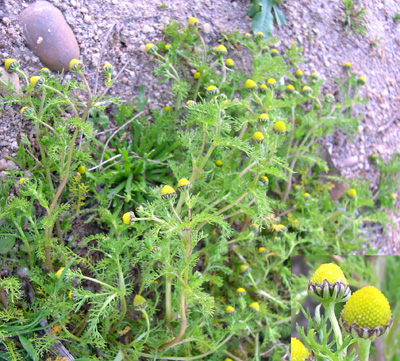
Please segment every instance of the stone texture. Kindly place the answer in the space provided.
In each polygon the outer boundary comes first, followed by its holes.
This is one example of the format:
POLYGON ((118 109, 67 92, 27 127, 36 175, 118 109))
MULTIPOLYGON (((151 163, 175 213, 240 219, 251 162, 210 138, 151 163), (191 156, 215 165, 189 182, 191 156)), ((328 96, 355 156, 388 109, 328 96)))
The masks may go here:
POLYGON ((55 7, 51 4, 45 1, 38 1, 21 12, 20 16, 20 20, 23 31, 29 46, 40 59, 44 65, 52 70, 57 71, 68 70, 70 60, 74 58, 79 58, 79 47, 75 37, 71 29, 65 20, 63 14, 55 7))

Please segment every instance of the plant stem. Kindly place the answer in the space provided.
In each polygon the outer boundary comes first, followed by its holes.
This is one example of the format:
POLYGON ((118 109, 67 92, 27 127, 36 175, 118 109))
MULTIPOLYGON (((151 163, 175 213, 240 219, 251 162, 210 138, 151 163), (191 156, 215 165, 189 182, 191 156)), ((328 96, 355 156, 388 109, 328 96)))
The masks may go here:
POLYGON ((150 330, 150 326, 149 317, 146 311, 144 310, 142 310, 142 314, 144 314, 146 319, 147 329, 146 337, 145 338, 143 342, 144 345, 147 341, 149 336, 150 330))
POLYGON ((172 285, 171 281, 173 281, 167 277, 166 276, 165 287, 165 309, 166 307, 165 314, 165 321, 167 326, 169 326, 171 322, 172 318, 172 285))
POLYGON ((30 267, 33 268, 33 262, 32 255, 28 240, 27 239, 24 232, 23 231, 19 225, 16 220, 14 220, 14 224, 18 230, 21 236, 21 238, 25 245, 27 249, 29 260, 30 267))
POLYGON ((324 302, 323 305, 330 321, 335 336, 338 347, 339 348, 342 346, 343 342, 342 338, 342 334, 335 314, 335 302, 324 302))
POLYGON ((372 341, 367 339, 359 338, 357 338, 358 347, 359 353, 359 361, 367 361, 369 360, 369 356, 371 343, 372 341))
POLYGON ((125 283, 124 278, 120 264, 119 260, 119 256, 117 254, 116 259, 116 261, 118 269, 119 279, 119 286, 121 303, 122 309, 120 317, 116 323, 108 332, 110 334, 114 332, 118 327, 122 321, 125 317, 127 311, 127 307, 125 297, 125 283))

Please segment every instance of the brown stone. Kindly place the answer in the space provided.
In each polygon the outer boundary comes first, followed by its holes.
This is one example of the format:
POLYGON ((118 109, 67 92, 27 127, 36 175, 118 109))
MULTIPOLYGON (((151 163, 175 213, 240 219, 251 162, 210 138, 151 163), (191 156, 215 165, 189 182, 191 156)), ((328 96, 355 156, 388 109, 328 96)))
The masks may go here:
POLYGON ((20 21, 29 46, 40 59, 45 66, 52 70, 56 71, 69 70, 69 62, 74 58, 79 58, 79 47, 75 37, 70 27, 65 20, 62 12, 48 2, 44 1, 38 1, 25 9, 20 15, 20 21))

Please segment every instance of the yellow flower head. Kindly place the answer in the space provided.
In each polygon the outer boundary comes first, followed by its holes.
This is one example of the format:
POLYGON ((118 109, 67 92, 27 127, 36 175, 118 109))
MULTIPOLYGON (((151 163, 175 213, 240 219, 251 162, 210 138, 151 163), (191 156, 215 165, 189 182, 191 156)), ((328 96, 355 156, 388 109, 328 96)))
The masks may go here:
POLYGON ((197 71, 198 72, 194 73, 193 78, 196 80, 200 78, 201 74, 201 73, 197 71))
POLYGON ((229 315, 231 315, 235 313, 235 311, 234 307, 230 306, 228 306, 225 308, 225 312, 229 315))
POLYGON ((250 304, 249 307, 252 312, 258 313, 260 309, 259 303, 258 302, 254 302, 250 304))
POLYGON ((272 49, 271 50, 271 56, 274 56, 272 57, 277 56, 279 55, 279 54, 278 50, 274 48, 272 49))
POLYGON ((224 55, 227 54, 227 49, 224 45, 220 44, 220 46, 219 44, 215 50, 218 54, 224 55))
POLYGON ((50 70, 47 68, 41 68, 39 72, 40 75, 44 77, 46 77, 50 76, 50 70))
POLYGON ((290 84, 286 86, 286 92, 291 93, 293 93, 295 89, 293 85, 290 84))
POLYGON ((192 100, 188 100, 186 104, 188 106, 192 104, 196 104, 196 102, 192 100))
POLYGON ((168 51, 170 49, 170 45, 169 44, 165 44, 164 49, 166 51, 168 51))
POLYGON ((134 213, 131 211, 126 213, 122 216, 123 223, 124 223, 128 225, 132 225, 134 223, 135 217, 134 213))
POLYGON ((242 264, 239 268, 239 270, 241 274, 245 274, 249 272, 250 271, 250 267, 248 265, 242 264))
POLYGON ((200 23, 198 19, 194 17, 190 17, 188 20, 187 26, 190 27, 197 27, 200 23))
POLYGON ((362 85, 365 85, 367 81, 366 77, 364 76, 360 76, 358 79, 358 83, 362 85))
POLYGON ((257 83, 251 79, 247 79, 245 83, 245 88, 247 91, 251 91, 255 89, 256 87, 257 89, 257 83))
POLYGON ((317 72, 313 72, 311 75, 311 76, 314 80, 317 79, 318 79, 319 75, 317 72))
POLYGON ((360 289, 353 294, 349 299, 342 310, 341 317, 342 323, 346 331, 357 337, 368 338, 381 335, 390 327, 392 320, 391 309, 388 301, 381 291, 371 285, 360 289))
POLYGON ((397 197, 395 193, 391 193, 390 195, 392 199, 396 200, 397 197))
POLYGON ((303 361, 310 356, 310 352, 308 350, 301 341, 296 338, 291 338, 291 361, 303 361))
POLYGON ((80 165, 77 170, 78 173, 82 175, 86 173, 85 172, 86 170, 84 165, 80 165))
POLYGON ((272 86, 276 85, 276 80, 274 78, 270 78, 267 80, 267 84, 270 86, 272 86))
POLYGON ((218 167, 222 167, 223 165, 223 164, 222 160, 216 160, 215 165, 218 167))
POLYGON ((7 71, 12 72, 16 70, 19 66, 19 64, 17 60, 15 59, 6 59, 4 63, 5 67, 7 71))
POLYGON ((72 301, 73 295, 73 290, 70 290, 68 294, 68 296, 72 301))
POLYGON ((215 85, 211 85, 207 87, 206 92, 207 94, 211 95, 215 95, 219 93, 219 90, 215 85))
POLYGON ((346 69, 350 69, 352 66, 352 64, 350 62, 346 62, 345 64, 344 62, 344 66, 346 69))
POLYGON ((77 59, 72 59, 69 64, 69 67, 71 71, 77 71, 81 69, 83 65, 82 62, 77 59))
POLYGON ((178 190, 182 190, 190 188, 192 185, 189 180, 185 178, 181 178, 178 182, 178 190))
POLYGON ((138 311, 143 309, 147 306, 147 302, 145 298, 143 296, 136 294, 138 295, 135 295, 133 303, 134 309, 138 311))
POLYGON ((357 193, 356 189, 352 188, 347 191, 347 195, 351 198, 356 198, 357 194, 357 193))
POLYGON ((145 51, 150 54, 156 53, 157 51, 157 46, 155 44, 151 43, 147 43, 145 46, 145 51))
POLYGON ((306 198, 310 198, 311 196, 308 192, 304 192, 306 193, 303 193, 303 197, 306 198))
POLYGON ((259 91, 262 92, 266 92, 268 88, 266 84, 261 84, 259 87, 259 91))
POLYGON ((176 196, 176 192, 175 191, 172 187, 168 185, 164 185, 161 191, 161 198, 164 199, 172 198, 172 197, 176 196))
POLYGON ((259 39, 265 38, 265 36, 263 32, 259 31, 255 36, 257 37, 255 38, 261 38, 259 39))
POLYGON ((240 287, 236 289, 236 294, 240 296, 242 296, 246 294, 246 290, 244 288, 240 287))
POLYGON ((325 280, 330 283, 334 283, 340 281, 344 283, 345 285, 349 284, 343 273, 342 269, 337 265, 333 263, 330 263, 326 264, 322 264, 315 272, 310 281, 314 284, 320 284, 324 282, 325 280))
POLYGON ((227 60, 226 58, 225 65, 230 68, 234 67, 235 63, 234 62, 231 58, 228 58, 227 60))
POLYGON ((37 83, 39 86, 41 82, 42 83, 43 78, 42 78, 39 76, 32 76, 30 79, 30 85, 33 87, 35 87, 37 83))
POLYGON ((27 179, 25 178, 20 178, 19 180, 19 184, 23 184, 23 182, 27 179))
POLYGON ((302 78, 304 74, 301 70, 298 69, 295 73, 295 76, 298 78, 302 78))
POLYGON ((308 86, 303 86, 302 89, 302 93, 306 94, 307 95, 311 94, 312 92, 312 88, 308 86))
POLYGON ((269 183, 269 180, 267 176, 261 176, 260 178, 261 182, 265 184, 266 185, 270 184, 269 183))
POLYGON ((308 285, 308 292, 311 297, 322 303, 327 302, 344 302, 348 300, 351 294, 351 291, 348 282, 339 266, 333 263, 329 263, 327 264, 322 264, 315 272, 308 285))
POLYGON ((258 250, 258 254, 262 255, 263 254, 267 253, 267 249, 264 247, 259 247, 258 250))
POLYGON ((255 142, 260 143, 264 142, 265 138, 263 134, 262 133, 262 132, 257 131, 259 132, 255 132, 252 138, 255 142))
POLYGON ((285 125, 284 121, 277 121, 273 126, 273 131, 278 134, 285 134, 286 132, 286 123, 285 125))
POLYGON ((268 113, 263 113, 259 115, 258 120, 260 123, 264 123, 270 120, 269 119, 268 113))

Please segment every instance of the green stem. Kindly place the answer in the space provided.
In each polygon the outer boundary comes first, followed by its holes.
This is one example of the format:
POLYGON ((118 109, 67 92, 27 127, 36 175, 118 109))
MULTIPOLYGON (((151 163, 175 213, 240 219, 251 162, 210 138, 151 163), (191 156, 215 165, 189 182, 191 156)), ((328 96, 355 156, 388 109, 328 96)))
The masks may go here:
POLYGON ((120 264, 119 260, 119 256, 117 254, 116 259, 116 260, 119 276, 119 283, 120 297, 122 309, 120 317, 116 323, 108 332, 110 334, 114 332, 118 327, 125 317, 127 311, 127 307, 125 297, 125 283, 124 278, 120 264))
POLYGON ((171 281, 173 281, 167 277, 166 276, 165 289, 165 308, 166 306, 165 315, 165 321, 167 326, 171 323, 172 317, 172 285, 171 281))
POLYGON ((343 345, 342 334, 335 313, 335 302, 328 302, 323 304, 326 312, 331 323, 331 325, 335 335, 338 348, 339 348, 343 345))
POLYGON ((144 310, 142 310, 142 313, 145 315, 147 327, 147 331, 146 336, 143 342, 143 344, 146 344, 147 341, 149 336, 150 330, 150 326, 149 317, 146 311, 144 310))
POLYGON ((27 249, 29 260, 30 267, 33 268, 33 262, 32 255, 28 240, 27 239, 24 232, 23 231, 17 222, 17 221, 14 220, 14 224, 18 230, 21 236, 21 238, 25 245, 27 249))
POLYGON ((369 356, 371 343, 372 341, 367 339, 359 338, 357 338, 359 354, 359 361, 367 361, 369 360, 369 356))

